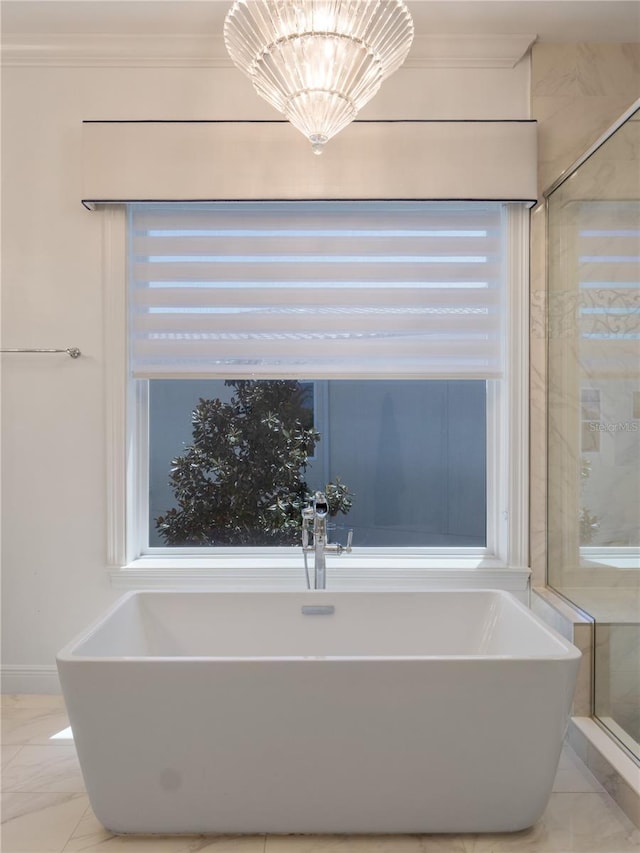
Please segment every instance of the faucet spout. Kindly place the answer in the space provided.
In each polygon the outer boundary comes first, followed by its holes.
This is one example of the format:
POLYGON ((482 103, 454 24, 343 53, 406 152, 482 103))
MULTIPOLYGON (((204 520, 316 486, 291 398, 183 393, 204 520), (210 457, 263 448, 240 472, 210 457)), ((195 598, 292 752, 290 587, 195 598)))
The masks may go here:
MULTIPOLYGON (((327 529, 327 519, 329 515, 329 508, 326 495, 318 490, 314 495, 311 504, 302 510, 302 545, 306 568, 306 553, 312 549, 314 553, 314 584, 313 589, 326 589, 326 552, 335 553, 339 555, 345 551, 350 552, 353 531, 349 532, 347 546, 329 543, 327 529), (309 542, 309 533, 312 533, 313 543, 309 542)), ((307 570, 307 586, 311 586, 307 570)))

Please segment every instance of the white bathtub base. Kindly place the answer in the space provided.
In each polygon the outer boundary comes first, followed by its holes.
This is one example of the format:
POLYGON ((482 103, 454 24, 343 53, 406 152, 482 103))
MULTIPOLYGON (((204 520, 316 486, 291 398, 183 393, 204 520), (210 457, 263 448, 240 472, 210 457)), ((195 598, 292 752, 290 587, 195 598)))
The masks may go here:
MULTIPOLYGON (((533 688, 527 688, 514 673, 507 675, 516 703, 505 708, 503 690, 469 705, 467 690, 487 692, 484 676, 463 663, 456 674, 434 666, 427 674, 423 662, 379 663, 370 680, 357 663, 329 662, 317 666, 309 679, 307 664, 272 664, 268 678, 261 681, 260 664, 231 665, 216 676, 216 688, 208 687, 206 674, 183 664, 167 674, 174 686, 188 677, 201 685, 168 696, 165 688, 137 673, 128 686, 128 702, 110 711, 110 726, 147 732, 117 744, 103 732, 102 746, 99 732, 78 733, 78 754, 90 753, 103 775, 87 774, 87 789, 98 818, 108 829, 120 833, 427 833, 512 831, 532 825, 544 810, 556 770, 563 734, 559 729, 552 743, 535 738, 536 720, 522 718, 523 691, 530 694, 530 707, 543 715, 533 688), (155 709, 153 721, 145 719, 148 706, 155 709), (327 696, 343 697, 327 707, 327 696), (429 715, 429 728, 424 730, 425 708, 429 715), (510 713, 514 724, 504 724, 510 713)), ((94 700, 113 702, 113 688, 108 674, 89 690, 94 700)))

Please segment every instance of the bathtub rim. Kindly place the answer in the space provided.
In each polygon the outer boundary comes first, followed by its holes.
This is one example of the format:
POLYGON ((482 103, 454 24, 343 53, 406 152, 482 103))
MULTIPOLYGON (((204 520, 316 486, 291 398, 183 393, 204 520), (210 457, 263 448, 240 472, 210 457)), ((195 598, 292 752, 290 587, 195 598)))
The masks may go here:
POLYGON ((185 663, 300 662, 318 665, 325 662, 354 661, 363 662, 393 661, 473 662, 478 664, 482 661, 526 662, 559 662, 581 659, 582 652, 572 643, 538 617, 534 612, 509 592, 501 589, 447 589, 410 591, 406 590, 396 591, 379 590, 311 591, 271 590, 263 592, 252 592, 176 590, 132 590, 121 596, 81 632, 62 647, 55 657, 57 664, 86 663, 166 663, 179 661, 185 663), (382 598, 400 596, 424 597, 451 593, 457 596, 480 595, 484 598, 495 597, 506 600, 520 611, 524 617, 534 622, 540 630, 559 644, 565 650, 556 654, 499 654, 427 655, 325 655, 319 656, 289 655, 245 655, 223 656, 195 655, 100 655, 79 653, 77 648, 94 636, 117 611, 132 599, 175 595, 212 596, 218 598, 239 599, 247 595, 259 596, 268 601, 269 597, 309 599, 318 602, 324 598, 347 599, 364 595, 382 598))

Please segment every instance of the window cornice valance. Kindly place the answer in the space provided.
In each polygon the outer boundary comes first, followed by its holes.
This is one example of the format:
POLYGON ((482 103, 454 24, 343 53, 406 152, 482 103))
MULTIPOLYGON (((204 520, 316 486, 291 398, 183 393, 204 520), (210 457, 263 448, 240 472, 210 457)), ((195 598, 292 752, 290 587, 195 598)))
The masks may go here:
POLYGON ((104 203, 177 201, 354 199, 537 201, 537 156, 536 121, 392 121, 354 121, 346 132, 334 138, 321 157, 313 156, 305 139, 294 132, 287 121, 84 121, 82 202, 89 208, 104 203))

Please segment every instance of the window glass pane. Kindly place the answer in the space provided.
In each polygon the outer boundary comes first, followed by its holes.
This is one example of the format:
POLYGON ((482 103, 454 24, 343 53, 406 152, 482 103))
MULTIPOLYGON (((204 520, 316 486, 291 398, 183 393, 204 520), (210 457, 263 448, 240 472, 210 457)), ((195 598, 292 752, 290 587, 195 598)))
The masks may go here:
POLYGON ((149 546, 166 546, 300 544, 298 500, 339 480, 351 493, 349 512, 335 514, 331 539, 343 542, 348 528, 354 528, 354 547, 482 547, 486 545, 486 381, 478 380, 337 380, 286 382, 279 380, 239 381, 184 379, 149 380, 149 546), (269 485, 269 471, 277 470, 280 488, 269 485))

